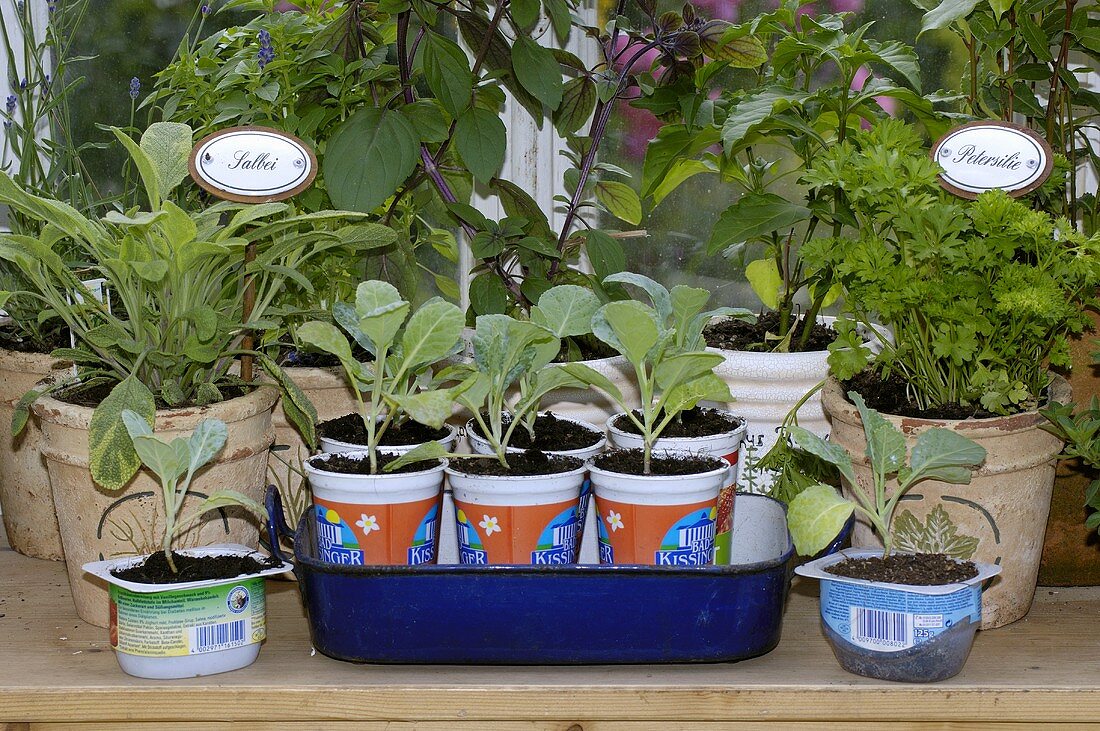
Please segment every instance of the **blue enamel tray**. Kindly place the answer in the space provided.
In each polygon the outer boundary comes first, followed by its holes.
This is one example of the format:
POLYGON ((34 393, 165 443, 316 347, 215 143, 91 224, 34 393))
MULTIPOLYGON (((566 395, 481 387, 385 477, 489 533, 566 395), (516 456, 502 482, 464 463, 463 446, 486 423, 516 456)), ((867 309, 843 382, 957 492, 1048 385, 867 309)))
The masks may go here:
MULTIPOLYGON (((294 569, 309 620, 314 648, 331 657, 352 662, 458 664, 583 664, 727 662, 764 655, 777 645, 795 554, 787 531, 784 505, 768 497, 739 493, 734 506, 733 563, 727 566, 687 567, 581 564, 570 566, 464 566, 460 565, 372 566, 334 565, 317 559, 314 523, 308 511, 292 535, 284 519, 277 491, 268 489, 269 537, 279 559, 279 536, 294 540, 294 569)), ((842 533, 831 550, 847 536, 842 533)))

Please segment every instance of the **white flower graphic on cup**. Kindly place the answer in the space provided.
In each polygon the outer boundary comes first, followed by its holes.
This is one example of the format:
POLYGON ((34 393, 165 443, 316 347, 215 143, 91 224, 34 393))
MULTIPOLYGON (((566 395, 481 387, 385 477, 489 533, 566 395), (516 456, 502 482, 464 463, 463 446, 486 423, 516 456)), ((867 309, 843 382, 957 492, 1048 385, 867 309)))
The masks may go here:
POLYGON ((479 526, 485 531, 486 538, 496 532, 502 532, 498 519, 495 516, 491 517, 489 515, 485 514, 482 521, 479 522, 479 526))
POLYGON ((609 510, 606 520, 612 532, 625 528, 625 526, 621 518, 621 514, 617 513, 612 510, 609 510))
POLYGON ((369 516, 362 514, 360 520, 355 524, 363 530, 364 535, 369 536, 372 531, 380 531, 381 528, 374 515, 369 516))

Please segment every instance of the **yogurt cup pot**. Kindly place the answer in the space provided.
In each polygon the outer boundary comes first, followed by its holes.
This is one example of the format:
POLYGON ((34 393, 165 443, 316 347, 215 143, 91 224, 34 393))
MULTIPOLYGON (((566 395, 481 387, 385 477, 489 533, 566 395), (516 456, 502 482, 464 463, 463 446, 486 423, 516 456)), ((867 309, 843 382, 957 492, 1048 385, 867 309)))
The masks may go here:
POLYGON ((438 554, 439 519, 446 460, 438 460, 419 471, 370 475, 338 473, 324 470, 324 463, 338 456, 354 459, 369 459, 368 451, 320 454, 305 461, 303 465, 313 493, 313 513, 320 557, 329 563, 351 565, 381 564, 386 565, 415 565, 435 562, 438 554))
POLYGON ((975 562, 979 574, 962 582, 930 586, 905 585, 850 578, 829 573, 826 568, 846 559, 882 556, 882 549, 847 549, 794 568, 797 574, 821 581, 820 606, 823 631, 841 667, 854 674, 878 679, 914 683, 937 682, 957 675, 965 664, 981 622, 981 601, 982 583, 1000 573, 1001 566, 975 562))
MULTIPOLYGON (((219 579, 171 584, 147 584, 123 580, 113 575, 111 571, 128 568, 144 560, 146 555, 86 563, 83 570, 108 582, 110 602, 110 642, 122 671, 137 677, 155 679, 175 679, 218 674, 246 667, 256 660, 266 633, 265 610, 265 577, 283 574, 292 570, 292 565, 284 561, 278 566, 255 573, 219 579)), ((238 544, 223 544, 178 551, 189 556, 256 555, 254 550, 238 544)))

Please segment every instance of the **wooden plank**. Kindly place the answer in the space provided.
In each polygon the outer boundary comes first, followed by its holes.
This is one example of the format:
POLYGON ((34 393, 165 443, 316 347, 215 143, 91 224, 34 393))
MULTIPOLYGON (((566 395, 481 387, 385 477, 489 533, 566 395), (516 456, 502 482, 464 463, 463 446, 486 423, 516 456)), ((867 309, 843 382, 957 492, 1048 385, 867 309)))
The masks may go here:
MULTIPOLYGON (((673 722, 587 722, 583 724, 563 722, 412 722, 384 721, 378 722, 327 721, 294 723, 296 731, 628 731, 721 731, 728 728, 743 731, 836 731, 837 722, 746 722, 726 721, 681 723, 673 722)), ((280 723, 276 720, 260 722, 200 723, 147 723, 125 724, 126 731, 209 731, 216 729, 227 731, 269 731, 280 723)), ((844 723, 844 730, 861 731, 947 731, 972 728, 962 723, 886 723, 844 723)), ((119 727, 116 723, 54 723, 11 724, 11 729, 0 724, 0 731, 117 731, 119 727)), ((1082 731, 1096 728, 1096 724, 1064 724, 1044 725, 1006 722, 982 724, 987 731, 1025 731, 1037 728, 1055 728, 1059 731, 1082 731)))
POLYGON ((1086 722, 1100 718, 1100 665, 1094 631, 1100 616, 1100 589, 1041 589, 1030 617, 1004 629, 980 633, 967 665, 958 677, 932 686, 893 684, 855 677, 840 670, 820 632, 814 584, 796 584, 785 619, 784 636, 778 648, 764 657, 733 664, 649 666, 512 667, 371 666, 342 663, 311 652, 306 621, 293 582, 269 583, 269 640, 255 666, 229 674, 178 681, 148 681, 125 676, 119 669, 102 630, 76 620, 63 567, 0 550, 0 730, 27 729, 11 723, 96 722, 103 728, 119 728, 125 723, 143 723, 160 728, 239 722, 247 728, 258 719, 323 723, 325 728, 340 728, 339 722, 370 721, 366 728, 427 730, 489 728, 599 731, 630 721, 634 730, 696 728, 709 721, 746 722, 765 728, 832 720, 886 729, 889 722, 930 724, 935 729, 970 721, 988 729, 992 723, 1086 722))

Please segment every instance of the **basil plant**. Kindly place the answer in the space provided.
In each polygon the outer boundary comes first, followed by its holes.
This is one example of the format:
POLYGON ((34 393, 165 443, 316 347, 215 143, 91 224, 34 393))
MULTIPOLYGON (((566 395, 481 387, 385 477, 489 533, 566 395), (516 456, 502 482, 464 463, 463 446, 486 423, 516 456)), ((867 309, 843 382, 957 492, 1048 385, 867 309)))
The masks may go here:
POLYGON ((340 328, 328 322, 311 321, 297 328, 297 337, 305 343, 337 357, 353 389, 368 437, 368 449, 372 475, 379 473, 378 449, 385 432, 392 426, 408 419, 438 429, 451 414, 455 399, 469 384, 465 383, 449 388, 431 386, 433 366, 461 351, 464 316, 458 307, 439 298, 429 300, 410 315, 410 305, 393 285, 372 279, 357 286, 355 304, 337 303, 332 310, 333 318, 340 328), (354 357, 351 340, 374 358, 368 362, 361 362, 354 357))
POLYGON ((873 483, 867 488, 859 483, 854 472, 852 458, 843 448, 798 426, 788 427, 789 434, 801 448, 835 466, 851 487, 852 499, 843 498, 832 486, 819 483, 807 487, 789 503, 788 525, 796 548, 801 555, 810 556, 819 553, 836 537, 854 511, 866 517, 883 541, 884 556, 891 552, 894 542, 892 528, 893 514, 900 500, 917 483, 930 479, 953 484, 969 484, 973 468, 981 464, 987 455, 983 447, 951 430, 936 427, 920 433, 911 452, 907 453, 906 439, 901 431, 875 410, 868 408, 858 393, 852 390, 848 395, 859 411, 866 434, 866 453, 873 483), (890 484, 891 475, 896 477, 896 487, 890 484))
POLYGON ((192 513, 181 519, 180 514, 191 484, 197 472, 214 458, 223 448, 227 440, 228 432, 226 424, 218 419, 206 419, 199 424, 188 438, 176 438, 169 443, 155 436, 148 420, 133 410, 126 409, 121 412, 121 419, 140 459, 157 477, 160 484, 165 528, 162 538, 162 548, 172 573, 178 573, 172 552, 174 542, 208 511, 232 505, 243 507, 263 521, 267 516, 263 506, 245 495, 232 490, 218 490, 205 497, 192 513))
POLYGON ((653 447, 662 433, 682 412, 693 408, 703 401, 730 402, 732 398, 728 385, 712 371, 724 359, 719 353, 707 352, 701 331, 715 317, 753 318, 748 310, 726 307, 704 311, 710 297, 708 290, 679 285, 669 290, 648 277, 631 273, 619 273, 606 278, 604 282, 634 285, 645 291, 652 303, 648 305, 635 300, 616 301, 605 304, 593 314, 591 323, 593 334, 627 359, 634 369, 642 405, 635 411, 626 403, 620 390, 606 377, 582 363, 567 364, 563 369, 585 384, 602 390, 620 407, 642 436, 644 445, 643 472, 649 475, 653 447))

